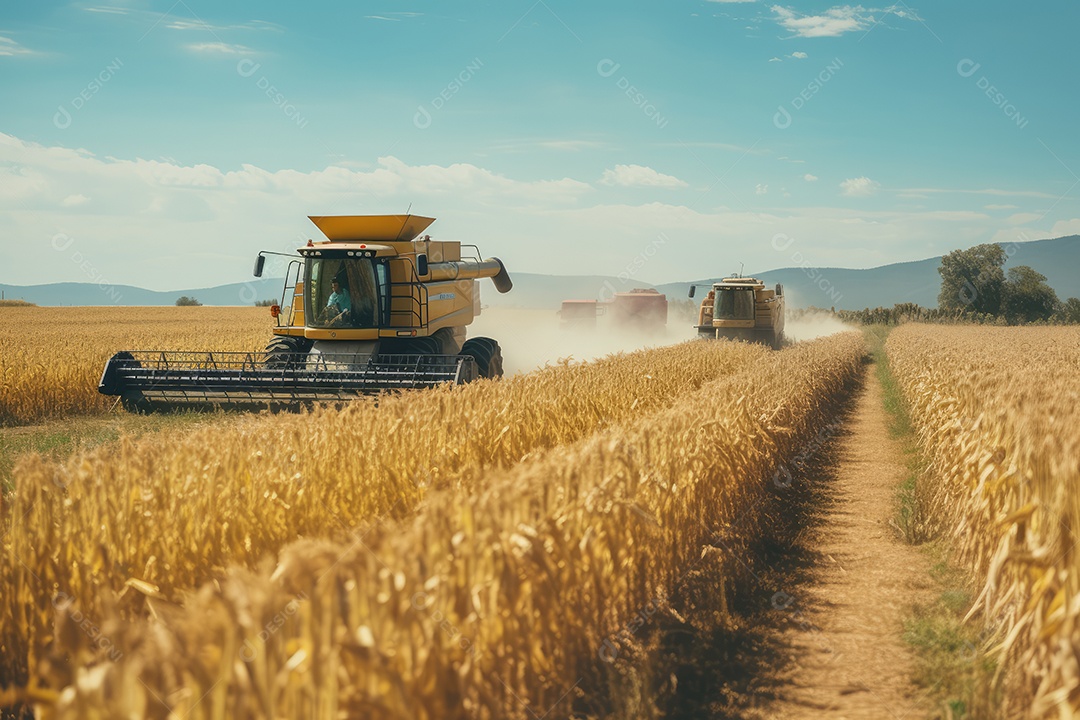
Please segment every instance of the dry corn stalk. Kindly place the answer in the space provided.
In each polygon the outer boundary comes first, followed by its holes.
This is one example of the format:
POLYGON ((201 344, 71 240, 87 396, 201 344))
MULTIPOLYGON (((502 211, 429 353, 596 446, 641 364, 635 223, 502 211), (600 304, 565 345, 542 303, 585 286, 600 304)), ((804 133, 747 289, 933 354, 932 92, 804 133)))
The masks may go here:
POLYGON ((0 684, 23 681, 49 641, 55 610, 50 599, 62 592, 88 618, 99 618, 105 591, 126 593, 121 608, 135 614, 146 611, 140 604, 130 608, 133 579, 171 599, 213 577, 230 564, 254 567, 261 558, 302 537, 343 538, 356 526, 386 515, 407 516, 432 487, 470 487, 487 469, 512 466, 527 456, 589 436, 602 427, 655 411, 713 378, 760 362, 769 352, 758 346, 706 343, 689 344, 613 357, 592 363, 552 367, 525 376, 384 398, 378 404, 360 400, 341 411, 328 410, 307 415, 252 416, 162 442, 160 436, 122 442, 58 464, 31 459, 16 468, 14 491, 2 507, 5 537, 0 557, 0 635, 0 684))
POLYGON ((270 334, 271 321, 267 308, 183 307, 118 307, 114 308, 0 307, 0 336, 6 339, 0 355, 0 425, 32 423, 47 419, 107 410, 116 400, 97 393, 97 386, 106 362, 117 350, 158 348, 165 340, 175 349, 210 351, 263 349, 270 334))
MULTIPOLYGON (((282 548, 273 566, 231 569, 185 597, 182 608, 140 593, 98 605, 101 624, 111 627, 118 660, 87 652, 85 637, 58 634, 37 683, 58 692, 58 700, 36 704, 42 718, 113 716, 216 718, 342 717, 407 718, 566 716, 572 712, 638 717, 652 712, 629 692, 635 639, 621 631, 641 608, 657 602, 702 560, 704 547, 734 587, 746 578, 741 552, 772 525, 762 514, 777 466, 793 457, 828 422, 836 401, 861 369, 862 338, 850 333, 775 353, 709 342, 670 349, 688 360, 701 351, 721 360, 727 352, 750 354, 711 382, 680 396, 675 404, 656 403, 550 453, 535 453, 501 468, 491 462, 476 472, 468 489, 451 487, 429 495, 414 517, 355 530, 342 542, 306 540, 282 548), (133 622, 121 623, 124 602, 146 605, 133 622)), ((455 444, 461 438, 435 431, 428 441, 455 444)))
POLYGON ((921 443, 931 462, 925 483, 931 521, 950 540, 982 589, 970 614, 984 624, 1000 666, 998 681, 1005 683, 1009 717, 1029 712, 1031 717, 1070 717, 1080 709, 1080 628, 1076 627, 1080 611, 1080 566, 1076 545, 1080 528, 1080 330, 1073 328, 998 328, 905 325, 892 333, 886 343, 890 364, 902 388, 921 443))

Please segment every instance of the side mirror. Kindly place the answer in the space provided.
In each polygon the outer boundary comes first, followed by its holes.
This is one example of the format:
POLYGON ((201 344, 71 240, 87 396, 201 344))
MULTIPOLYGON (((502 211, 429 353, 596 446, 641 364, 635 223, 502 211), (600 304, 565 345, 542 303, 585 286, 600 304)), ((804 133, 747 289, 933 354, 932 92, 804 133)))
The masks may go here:
POLYGON ((417 254, 416 262, 417 272, 420 277, 427 276, 429 271, 428 264, 428 259, 426 253, 417 254))
POLYGON ((694 298, 695 296, 696 287, 692 284, 689 289, 688 298, 694 298))
POLYGON ((262 277, 266 256, 259 254, 256 259, 253 274, 256 277, 262 277))

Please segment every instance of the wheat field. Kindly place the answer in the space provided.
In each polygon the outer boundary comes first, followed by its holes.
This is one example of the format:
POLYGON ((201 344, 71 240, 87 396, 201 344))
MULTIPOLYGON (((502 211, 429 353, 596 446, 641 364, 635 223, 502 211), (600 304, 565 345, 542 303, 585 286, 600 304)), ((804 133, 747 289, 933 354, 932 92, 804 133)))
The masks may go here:
POLYGON ((592 363, 552 367, 525 376, 384 398, 360 400, 342 410, 324 409, 301 415, 254 416, 196 431, 165 444, 157 435, 109 446, 58 464, 32 458, 15 467, 15 488, 3 510, 11 531, 0 568, 0 590, 6 597, 22 596, 27 604, 1 609, 6 660, 20 659, 22 667, 7 670, 17 675, 35 664, 34 648, 50 634, 51 611, 39 601, 59 590, 96 616, 104 588, 119 593, 134 578, 169 598, 213 577, 231 563, 252 566, 262 557, 301 537, 342 538, 358 525, 385 516, 407 516, 433 487, 469 488, 485 471, 514 465, 530 455, 586 437, 608 425, 654 411, 718 376, 759 361, 767 354, 763 347, 699 343, 612 357, 592 363))
POLYGON ((1002 328, 906 325, 892 332, 886 346, 890 366, 902 389, 922 447, 931 463, 919 492, 927 512, 928 533, 946 537, 979 585, 969 617, 985 626, 982 648, 1000 667, 994 678, 1007 702, 1002 716, 1067 717, 1080 710, 1080 564, 1077 545, 1080 507, 1080 328, 1002 328))
POLYGON ((241 307, 0 307, 0 335, 7 340, 0 355, 0 425, 28 424, 71 415, 103 412, 117 400, 99 394, 96 389, 106 362, 116 351, 146 349, 152 350, 243 351, 264 349, 271 336, 272 321, 267 308, 241 307))
MULTIPOLYGON (((776 353, 741 343, 692 343, 545 370, 499 382, 482 382, 295 416, 263 416, 157 443, 151 438, 100 449, 62 464, 30 459, 16 469, 16 488, 2 509, 7 538, 2 557, 4 678, 16 683, 6 697, 33 701, 46 717, 64 717, 96 707, 103 713, 171 717, 338 717, 340 711, 377 717, 529 717, 513 697, 547 708, 564 694, 573 705, 621 706, 630 718, 641 701, 615 689, 626 666, 596 660, 599 651, 633 656, 633 640, 619 628, 700 556, 707 537, 739 548, 764 530, 762 498, 776 469, 819 429, 840 393, 857 373, 864 347, 858 335, 846 334, 776 353), (588 674, 591 693, 570 692, 575 671, 588 674)), ((722 563, 733 584, 744 574, 736 563, 722 563)))

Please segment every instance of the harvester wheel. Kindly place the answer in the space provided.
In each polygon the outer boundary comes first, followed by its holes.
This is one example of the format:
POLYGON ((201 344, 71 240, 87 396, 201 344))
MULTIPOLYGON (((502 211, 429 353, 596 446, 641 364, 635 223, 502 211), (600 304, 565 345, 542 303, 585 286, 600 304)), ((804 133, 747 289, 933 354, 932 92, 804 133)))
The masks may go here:
POLYGON ((430 337, 415 338, 410 345, 410 353, 422 355, 439 355, 441 347, 437 339, 430 337))
POLYGON ((153 411, 153 407, 145 398, 141 392, 126 392, 121 397, 121 405, 128 413, 143 415, 151 414, 153 411))
POLYGON ((305 338, 290 336, 275 336, 267 346, 264 363, 267 368, 276 369, 296 369, 302 366, 313 342, 305 338))
POLYGON ((492 379, 502 377, 503 373, 503 364, 500 345, 494 339, 480 337, 466 340, 459 355, 471 355, 477 362, 479 377, 492 379))
POLYGON ((497 342, 492 341, 494 345, 494 349, 488 367, 488 377, 493 378, 500 378, 504 376, 503 359, 500 347, 497 342))

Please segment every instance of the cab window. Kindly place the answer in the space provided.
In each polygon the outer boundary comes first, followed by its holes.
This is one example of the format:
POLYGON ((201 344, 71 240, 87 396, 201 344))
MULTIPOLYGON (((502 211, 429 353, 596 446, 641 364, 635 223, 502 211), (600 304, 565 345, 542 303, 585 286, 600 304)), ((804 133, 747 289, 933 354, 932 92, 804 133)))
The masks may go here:
POLYGON ((338 327, 345 328, 370 328, 379 326, 379 284, 376 274, 376 262, 369 258, 319 258, 309 260, 307 283, 308 316, 310 326, 320 328, 338 327))
POLYGON ((714 319, 737 320, 753 320, 755 316, 755 298, 753 289, 740 289, 722 288, 717 290, 714 311, 714 319))

